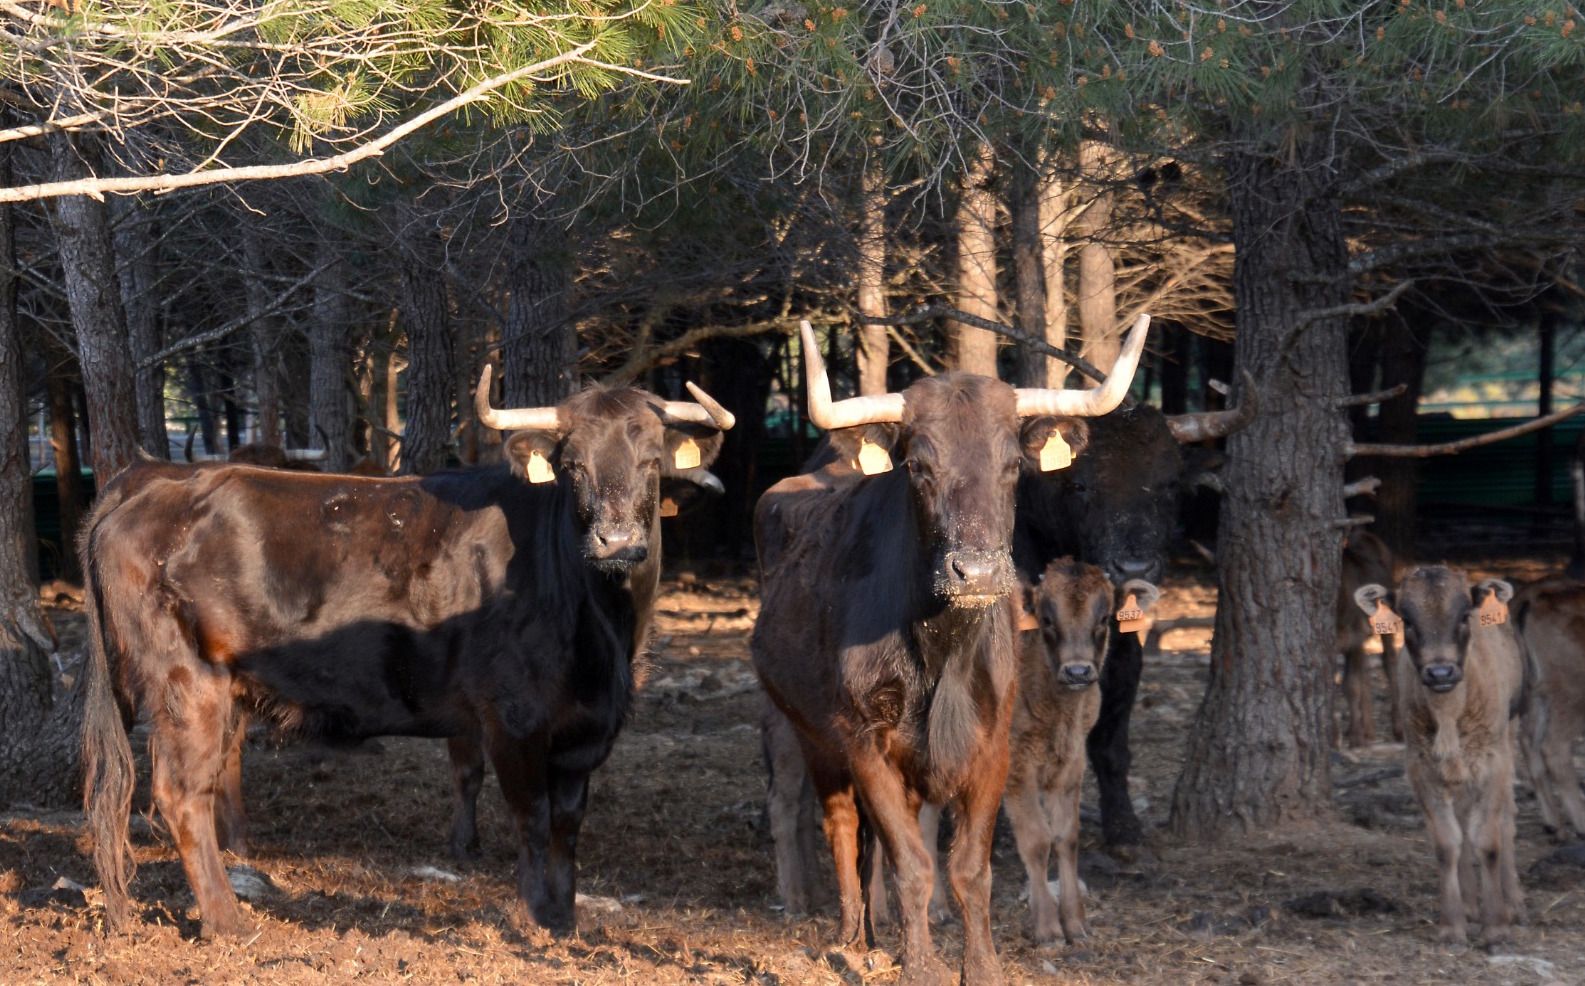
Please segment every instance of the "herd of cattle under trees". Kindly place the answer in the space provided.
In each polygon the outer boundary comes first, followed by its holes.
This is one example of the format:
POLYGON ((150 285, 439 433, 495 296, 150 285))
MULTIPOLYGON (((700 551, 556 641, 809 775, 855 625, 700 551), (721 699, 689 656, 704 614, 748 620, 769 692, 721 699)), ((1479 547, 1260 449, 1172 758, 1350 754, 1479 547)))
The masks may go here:
MULTIPOLYGON (((103 490, 80 539, 90 633, 84 737, 86 814, 111 925, 128 922, 134 718, 149 719, 153 800, 172 836, 199 908, 204 936, 241 934, 247 926, 220 855, 245 848, 240 759, 250 716, 298 734, 344 740, 391 734, 447 738, 455 781, 454 854, 475 852, 474 808, 489 755, 518 836, 517 890, 528 921, 560 933, 574 926, 575 849, 592 771, 607 758, 630 704, 660 580, 662 481, 704 483, 733 415, 691 384, 696 402, 665 401, 641 390, 590 388, 551 408, 492 408, 488 367, 475 394, 480 422, 508 433, 499 466, 395 480, 230 464, 133 463, 103 490)), ((898 896, 904 982, 954 979, 931 946, 930 917, 949 886, 964 924, 963 981, 1001 981, 990 919, 990 855, 996 812, 1005 805, 1029 879, 1033 935, 1041 941, 1087 935, 1075 855, 1085 747, 1097 774, 1104 841, 1128 845, 1144 835, 1128 796, 1128 723, 1143 664, 1139 630, 1151 619, 1181 493, 1209 463, 1179 450, 1247 425, 1257 407, 1173 418, 1126 400, 1150 319, 1139 318, 1108 380, 1089 390, 1018 389, 989 377, 954 372, 919 380, 900 393, 834 400, 812 331, 803 325, 809 420, 828 434, 803 473, 772 486, 755 511, 763 606, 752 639, 752 659, 768 697, 765 731, 779 886, 792 911, 808 907, 814 820, 820 818, 835 868, 843 943, 872 942, 888 867, 898 896), (945 868, 936 866, 936 809, 948 808, 953 840, 945 868), (1053 848, 1061 876, 1055 898, 1044 881, 1053 848)), ((1381 634, 1410 776, 1438 853, 1443 936, 1464 940, 1466 902, 1478 899, 1484 937, 1499 941, 1524 914, 1513 857, 1516 743, 1548 825, 1585 833, 1585 804, 1568 753, 1585 724, 1585 587, 1559 578, 1522 590, 1441 567, 1417 568, 1391 589, 1392 559, 1373 537, 1349 538, 1337 611, 1339 651, 1348 654, 1349 740, 1370 738, 1364 639, 1381 634)))

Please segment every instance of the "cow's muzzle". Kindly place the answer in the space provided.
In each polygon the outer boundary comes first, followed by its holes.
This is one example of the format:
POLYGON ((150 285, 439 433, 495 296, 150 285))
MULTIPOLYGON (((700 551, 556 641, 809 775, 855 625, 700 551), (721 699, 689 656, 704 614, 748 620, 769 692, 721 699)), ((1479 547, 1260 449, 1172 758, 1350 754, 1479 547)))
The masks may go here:
POLYGON ((1058 671, 1058 679, 1061 685, 1071 690, 1083 690, 1094 684, 1098 679, 1098 673, 1094 664, 1089 662, 1070 662, 1062 665, 1058 671))
POLYGON ((648 556, 646 539, 641 532, 630 530, 611 529, 607 530, 593 530, 589 533, 586 555, 597 568, 608 571, 623 571, 646 560, 648 556))
POLYGON ((963 549, 946 553, 943 557, 938 582, 938 594, 956 607, 983 608, 989 606, 1009 593, 1013 583, 1011 559, 1007 552, 963 549))
POLYGON ((1140 579, 1152 582, 1159 582, 1162 574, 1163 565, 1160 558, 1119 558, 1106 565, 1107 573, 1118 586, 1131 579, 1140 579))
POLYGON ((1421 668, 1420 675, 1422 683, 1431 690, 1439 693, 1449 691, 1462 681, 1462 670, 1457 665, 1448 663, 1433 663, 1421 668))

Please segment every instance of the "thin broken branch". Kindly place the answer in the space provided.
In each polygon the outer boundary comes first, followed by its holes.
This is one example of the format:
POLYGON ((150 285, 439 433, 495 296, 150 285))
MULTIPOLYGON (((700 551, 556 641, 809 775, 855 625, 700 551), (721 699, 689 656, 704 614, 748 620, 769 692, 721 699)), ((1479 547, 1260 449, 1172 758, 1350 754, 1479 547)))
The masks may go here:
POLYGON ((1105 383, 1107 375, 1078 355, 1067 350, 1054 347, 1044 341, 1028 335, 1009 325, 974 315, 947 305, 926 305, 917 307, 909 314, 894 316, 873 316, 855 312, 852 318, 862 324, 879 324, 891 326, 910 325, 941 318, 950 319, 1004 336, 1029 347, 1034 351, 1062 361, 1098 383, 1105 383))
POLYGON ((1333 403, 1336 408, 1343 409, 1380 403, 1399 397, 1407 391, 1407 383, 1399 383, 1393 387, 1373 392, 1351 395, 1336 399, 1333 403))

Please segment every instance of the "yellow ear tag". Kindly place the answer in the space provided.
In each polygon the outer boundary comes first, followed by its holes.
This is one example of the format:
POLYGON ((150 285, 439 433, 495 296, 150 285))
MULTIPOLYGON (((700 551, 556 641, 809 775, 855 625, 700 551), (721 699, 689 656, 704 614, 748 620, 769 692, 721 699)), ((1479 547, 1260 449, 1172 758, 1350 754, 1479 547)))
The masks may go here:
POLYGON ((1507 604, 1499 600, 1495 592, 1489 592, 1478 610, 1478 624, 1483 627, 1501 625, 1508 622, 1509 612, 1507 604))
POLYGON ((1038 630, 1040 626, 1038 618, 1021 604, 1016 604, 1017 617, 1016 630, 1020 632, 1034 630, 1038 630))
POLYGON ((701 453, 699 447, 692 438, 687 438, 674 449, 674 464, 677 469, 690 469, 698 467, 701 462, 701 453))
POLYGON ((659 508, 659 515, 663 518, 677 517, 679 510, 676 501, 669 497, 662 498, 659 508))
POLYGON ((1054 429, 1048 438, 1040 453, 1040 471, 1045 472, 1056 471, 1068 467, 1073 461, 1072 450, 1059 431, 1054 429))
POLYGON ((862 439, 861 444, 857 457, 857 464, 862 473, 867 476, 888 472, 893 468, 889 453, 886 449, 867 439, 862 439))
POLYGON ((1388 607, 1383 600, 1377 600, 1377 610, 1370 617, 1371 630, 1378 635, 1392 635, 1402 631, 1403 625, 1401 618, 1388 607))
POLYGON ((544 484, 553 481, 555 477, 554 470, 541 451, 536 450, 531 452, 527 464, 526 471, 529 482, 533 484, 544 484))

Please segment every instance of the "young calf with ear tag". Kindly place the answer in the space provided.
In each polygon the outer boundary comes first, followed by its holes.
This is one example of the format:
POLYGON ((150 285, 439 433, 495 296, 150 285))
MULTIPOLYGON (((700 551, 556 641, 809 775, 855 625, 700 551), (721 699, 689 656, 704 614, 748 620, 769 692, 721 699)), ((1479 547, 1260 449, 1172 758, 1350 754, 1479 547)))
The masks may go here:
POLYGON ((1034 586, 1024 585, 1021 593, 1034 630, 1021 634, 1018 699, 1011 726, 1011 766, 1003 802, 1029 879, 1029 899, 1035 941, 1053 942, 1060 933, 1071 943, 1088 935, 1077 865, 1080 796, 1084 772, 1085 740, 1099 713, 1100 697, 1098 684, 1117 614, 1130 598, 1143 618, 1152 611, 1160 595, 1156 586, 1143 580, 1129 580, 1116 590, 1099 567, 1061 558, 1050 563, 1034 586), (1054 900, 1047 882, 1049 854, 1054 846, 1058 865, 1058 896, 1054 900))
POLYGON ((1520 642, 1506 618, 1506 606, 1514 593, 1509 582, 1488 578, 1471 587, 1464 573, 1444 566, 1425 566, 1408 573, 1394 593, 1373 582, 1355 591, 1355 603, 1381 627, 1401 624, 1405 646, 1397 651, 1396 686, 1404 722, 1408 776, 1426 817, 1440 869, 1440 937, 1445 941, 1466 942, 1466 912, 1478 897, 1484 938, 1489 944, 1507 940, 1514 920, 1523 921, 1524 908, 1514 859, 1514 718, 1521 713, 1524 699, 1524 664, 1520 642))

